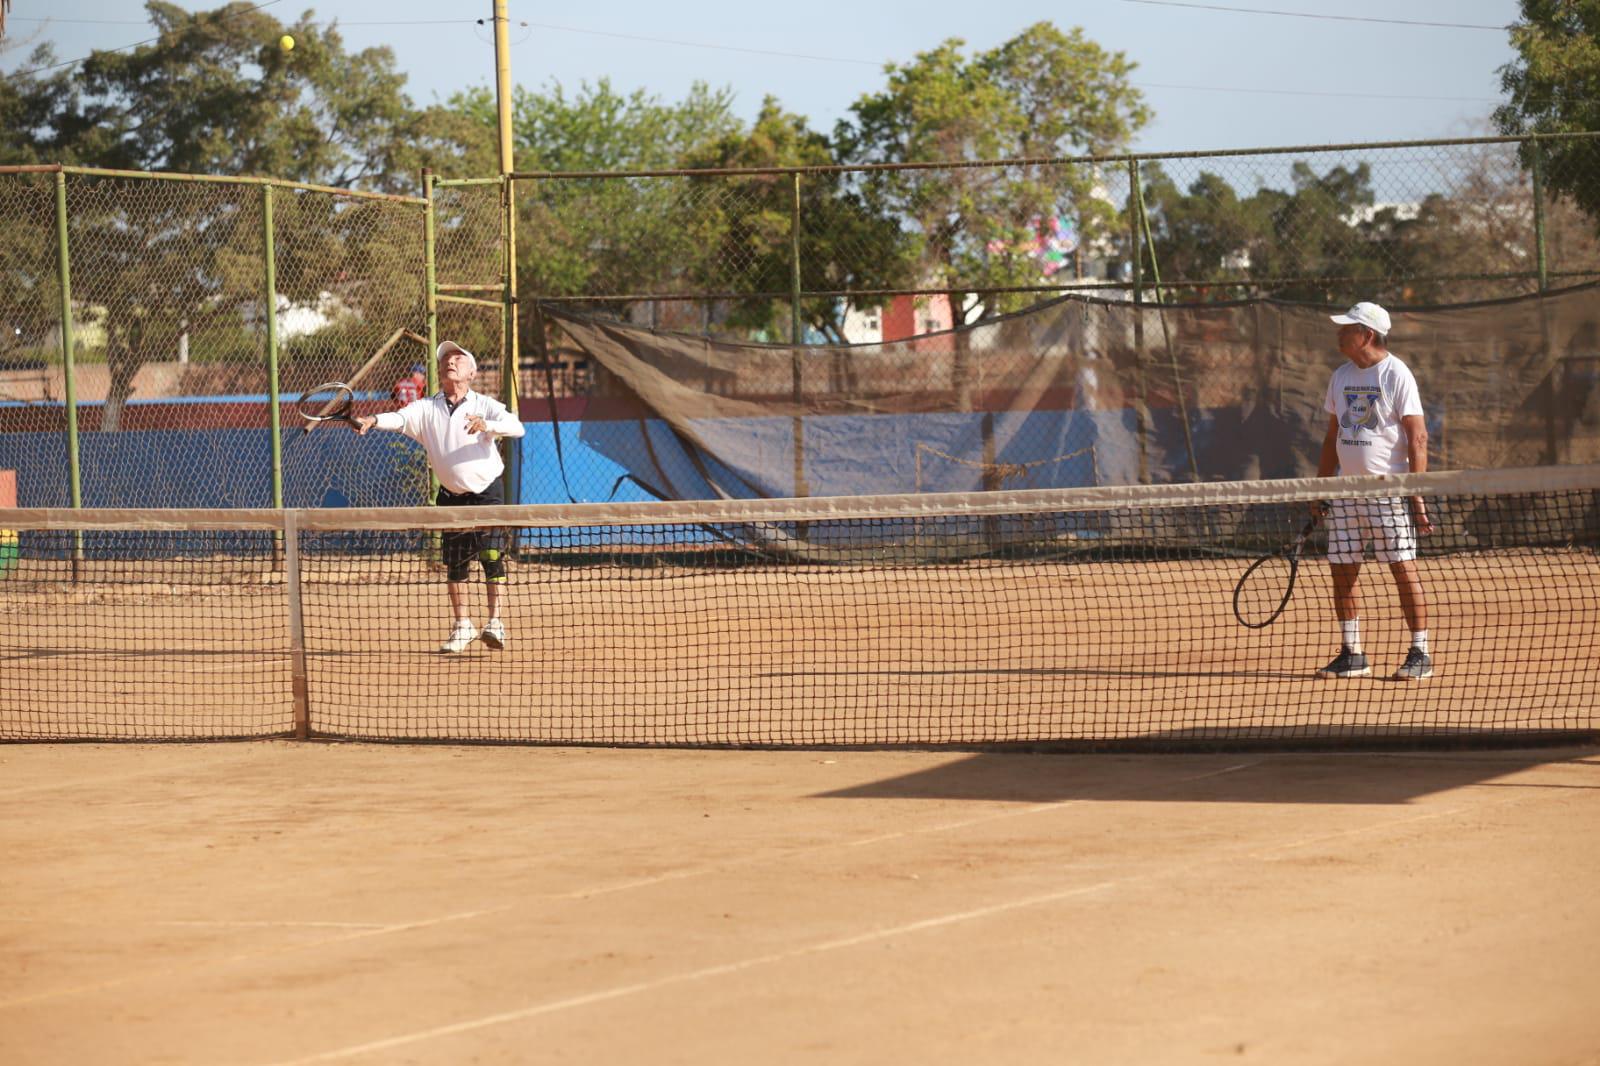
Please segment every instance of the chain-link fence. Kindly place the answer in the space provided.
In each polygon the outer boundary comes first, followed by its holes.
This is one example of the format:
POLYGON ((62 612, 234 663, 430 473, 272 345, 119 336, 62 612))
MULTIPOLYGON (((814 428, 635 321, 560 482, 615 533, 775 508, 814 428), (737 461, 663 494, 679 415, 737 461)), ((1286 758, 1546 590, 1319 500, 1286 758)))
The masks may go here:
POLYGON ((420 502, 427 489, 427 471, 408 444, 383 434, 355 440, 341 429, 306 433, 292 406, 302 391, 329 380, 346 381, 365 407, 388 406, 396 381, 431 363, 425 307, 424 199, 374 195, 269 181, 40 168, 0 171, 0 323, 0 468, 17 470, 19 503, 25 506, 291 506, 420 502))
MULTIPOLYGON (((366 411, 392 406, 394 386, 418 369, 433 388, 432 343, 447 336, 479 354, 478 389, 519 405, 529 434, 511 459, 510 499, 565 499, 577 474, 602 498, 629 472, 577 439, 609 420, 646 418, 540 311, 541 303, 745 343, 891 344, 1036 305, 1070 292, 1148 305, 1261 297, 1335 305, 1368 298, 1405 308, 1533 294, 1600 277, 1600 134, 944 165, 538 174, 424 183, 423 197, 382 196, 272 181, 106 172, 67 167, 0 168, 0 469, 16 469, 22 505, 218 506, 410 503, 425 498, 429 480, 419 451, 393 434, 353 439, 341 428, 304 433, 291 408, 300 390, 329 379, 352 383, 366 411)), ((926 343, 951 348, 953 373, 967 366, 959 333, 926 343)), ((932 395, 943 385, 919 379, 916 360, 906 366, 905 388, 932 395)), ((772 395, 815 392, 797 370, 772 395)))
MULTIPOLYGON (((706 492, 707 471, 674 467, 683 437, 699 425, 673 424, 600 365, 590 344, 539 312, 593 314, 730 343, 791 346, 792 356, 760 349, 707 349, 700 362, 737 359, 774 368, 760 381, 740 370, 738 395, 778 413, 901 403, 911 395, 956 413, 987 405, 972 368, 985 364, 981 337, 951 328, 1020 311, 1072 293, 1154 308, 1261 298, 1332 306, 1368 299, 1410 310, 1527 295, 1600 278, 1600 135, 1520 139, 1499 138, 972 164, 517 175, 520 320, 529 353, 522 395, 551 398, 525 404, 531 438, 559 444, 529 462, 552 475, 526 497, 600 499, 618 494, 706 492), (890 392, 864 396, 869 377, 890 392)), ((1244 403, 1219 366, 1191 381, 1190 352, 1213 359, 1232 342, 1202 315, 1185 318, 1187 333, 1164 316, 1146 315, 1121 342, 1082 340, 1083 375, 1094 376, 1119 352, 1151 380, 1138 432, 1151 439, 1166 413, 1189 433, 1185 404, 1213 415, 1244 403)), ((1023 470, 1061 484, 1086 481, 1065 458, 1082 450, 1076 436, 1028 442, 1037 419, 1012 440, 1023 459, 1007 460, 980 430, 956 418, 946 434, 987 442, 970 455, 917 422, 908 473, 892 490, 923 486, 930 463, 970 469, 975 483, 1023 470)), ((798 415, 773 419, 779 494, 827 491, 826 458, 816 452, 833 422, 798 415)), ((1507 341, 1541 351, 1549 377, 1507 387, 1546 396, 1591 363, 1578 340, 1535 335, 1507 341)), ((1215 476, 1189 462, 1140 476, 1215 476)), ((1315 347, 1281 356, 1321 366, 1315 347)), ((1539 424, 1556 425, 1553 401, 1541 403, 1539 424)), ((1539 454, 1565 455, 1558 440, 1539 454)))
POLYGON ((1211 301, 1256 296, 1335 304, 1365 297, 1399 305, 1435 305, 1509 296, 1600 276, 1596 220, 1578 206, 1600 170, 1600 134, 1518 140, 1501 138, 1057 160, 791 169, 518 175, 522 296, 609 310, 635 320, 759 340, 847 342, 885 339, 871 311, 889 308, 896 297, 956 305, 908 319, 913 326, 994 315, 1077 289, 1146 301, 1211 301))

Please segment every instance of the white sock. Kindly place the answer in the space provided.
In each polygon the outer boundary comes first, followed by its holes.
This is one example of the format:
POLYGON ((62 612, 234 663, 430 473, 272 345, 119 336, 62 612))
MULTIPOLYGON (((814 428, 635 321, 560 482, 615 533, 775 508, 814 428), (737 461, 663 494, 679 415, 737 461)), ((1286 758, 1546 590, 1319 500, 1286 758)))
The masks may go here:
POLYGON ((1355 653, 1359 653, 1361 649, 1359 631, 1359 619, 1340 620, 1341 640, 1342 645, 1355 653))
POLYGON ((1428 654, 1428 631, 1425 629, 1412 632, 1412 646, 1416 648, 1425 654, 1428 654))

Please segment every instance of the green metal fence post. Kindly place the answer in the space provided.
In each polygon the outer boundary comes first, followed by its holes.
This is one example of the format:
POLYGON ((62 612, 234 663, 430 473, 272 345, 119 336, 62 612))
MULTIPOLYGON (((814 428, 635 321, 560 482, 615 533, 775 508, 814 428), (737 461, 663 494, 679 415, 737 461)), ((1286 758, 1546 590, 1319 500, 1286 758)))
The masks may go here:
MULTIPOLYGON (((66 174, 58 169, 55 179, 58 264, 65 409, 69 470, 70 503, 73 508, 82 508, 81 473, 76 386, 75 351, 71 295, 66 174)), ((75 582, 79 580, 83 559, 83 532, 75 530, 72 560, 72 575, 75 582)))
POLYGON ((425 323, 429 357, 426 370, 429 395, 438 390, 437 365, 432 356, 438 345, 438 314, 436 257, 436 231, 434 173, 426 168, 422 171, 424 190, 424 256, 425 278, 425 323))
MULTIPOLYGON (((1549 369, 1541 388, 1546 425, 1546 443, 1543 460, 1547 464, 1558 463, 1561 435, 1559 428, 1557 372, 1562 363, 1551 350, 1548 310, 1541 302, 1539 319, 1541 338, 1541 350, 1549 369)), ((1530 141, 1536 266, 1538 291, 1542 294, 1548 290, 1548 271, 1544 206, 1544 187, 1545 183, 1543 149, 1540 141, 1536 138, 1530 141)))
POLYGON ((1138 160, 1129 159, 1127 165, 1130 188, 1130 237, 1132 280, 1132 300, 1135 310, 1133 318, 1135 355, 1139 402, 1136 411, 1138 454, 1138 475, 1140 483, 1148 483, 1150 479, 1148 448, 1151 418, 1145 369, 1145 343, 1142 310, 1143 299, 1141 226, 1142 220, 1142 188, 1138 160))
POLYGON ((1171 340, 1170 331, 1165 312, 1165 299, 1161 291, 1161 279, 1158 259, 1141 182, 1136 185, 1138 214, 1145 247, 1150 253, 1154 295, 1164 343, 1168 355, 1176 401, 1183 428, 1192 481, 1198 482, 1200 478, 1197 456, 1194 447, 1191 425, 1179 367, 1171 340))
MULTIPOLYGON (((501 400, 513 417, 520 417, 518 376, 520 357, 519 319, 517 304, 516 242, 516 188, 514 179, 508 174, 502 176, 504 220, 503 224, 505 253, 504 278, 504 325, 501 400)), ((505 466, 506 503, 519 503, 521 490, 521 441, 517 438, 507 438, 502 443, 505 466)))
POLYGON ((790 279, 791 327, 792 344, 801 345, 803 338, 801 306, 801 260, 800 237, 801 215, 801 175, 797 171, 792 176, 790 251, 791 266, 790 279))
POLYGON ((1546 226, 1544 210, 1544 186, 1545 182, 1542 144, 1536 139, 1531 142, 1532 184, 1537 279, 1539 291, 1544 293, 1548 286, 1548 273, 1546 243, 1546 226))
POLYGON ((265 274, 265 314, 267 337, 267 356, 269 383, 269 419, 271 442, 271 505, 275 508, 283 508, 283 454, 282 443, 279 346, 275 257, 274 189, 270 183, 264 185, 262 195, 265 274))
MULTIPOLYGON (((434 355, 438 346, 438 299, 436 253, 436 219, 435 176, 431 168, 423 168, 422 173, 424 192, 424 224, 423 228, 425 287, 425 327, 428 350, 426 369, 428 395, 432 397, 439 389, 437 360, 434 355)), ((437 500, 439 484, 432 466, 428 463, 428 484, 426 505, 431 505, 437 500)), ((430 534, 428 541, 431 555, 437 557, 441 537, 435 532, 430 534)))
MULTIPOLYGON (((434 395, 438 390, 438 360, 433 358, 438 349, 438 272, 434 209, 437 204, 434 199, 434 171, 423 168, 422 173, 422 280, 422 306, 426 309, 427 325, 427 394, 434 395)), ((427 498, 421 503, 432 504, 438 497, 438 475, 434 473, 434 466, 427 467, 427 498)), ((429 533, 429 543, 437 549, 438 533, 429 533)))
POLYGON ((75 351, 71 295, 66 174, 58 170, 55 177, 58 266, 60 301, 60 316, 71 507, 82 508, 81 475, 76 388, 75 351))
MULTIPOLYGON (((801 307, 801 261, 800 254, 801 198, 801 175, 796 171, 792 176, 791 189, 790 276, 792 388, 797 408, 803 401, 804 390, 803 373, 803 331, 801 307)), ((810 495, 805 475, 804 452, 804 417, 798 410, 792 419, 794 496, 801 497, 810 495)))

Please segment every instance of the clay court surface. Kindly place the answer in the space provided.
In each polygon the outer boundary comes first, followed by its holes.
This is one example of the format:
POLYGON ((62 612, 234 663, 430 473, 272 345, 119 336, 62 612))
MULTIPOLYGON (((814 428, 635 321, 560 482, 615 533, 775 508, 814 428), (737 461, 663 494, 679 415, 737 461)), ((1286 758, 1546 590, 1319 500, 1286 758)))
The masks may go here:
POLYGON ((0 791, 11 814, 0 824, 0 1062, 23 1063, 910 1062, 1595 1064, 1600 1061, 1600 750, 1166 756, 423 747, 279 742, 202 745, 14 745, 0 748, 0 791))

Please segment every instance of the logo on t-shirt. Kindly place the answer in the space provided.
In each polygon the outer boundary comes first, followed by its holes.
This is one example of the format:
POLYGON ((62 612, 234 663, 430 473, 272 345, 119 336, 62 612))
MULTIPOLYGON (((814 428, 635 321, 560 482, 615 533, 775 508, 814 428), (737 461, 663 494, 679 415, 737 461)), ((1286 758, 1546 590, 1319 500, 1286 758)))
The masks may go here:
POLYGON ((1344 390, 1345 410, 1340 419, 1340 425, 1344 428, 1357 431, 1364 430, 1375 433, 1379 428, 1379 404, 1382 398, 1381 388, 1375 386, 1346 386, 1344 390))

